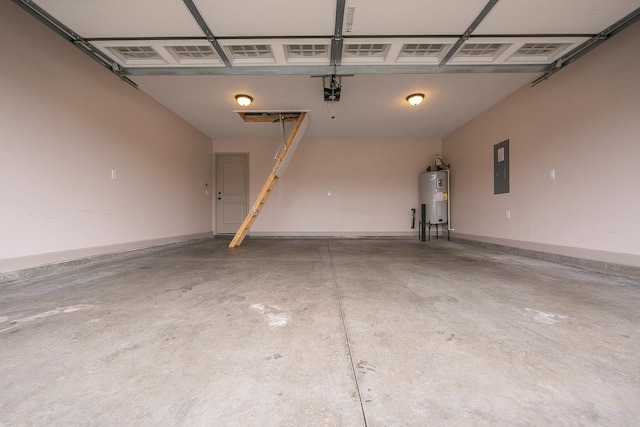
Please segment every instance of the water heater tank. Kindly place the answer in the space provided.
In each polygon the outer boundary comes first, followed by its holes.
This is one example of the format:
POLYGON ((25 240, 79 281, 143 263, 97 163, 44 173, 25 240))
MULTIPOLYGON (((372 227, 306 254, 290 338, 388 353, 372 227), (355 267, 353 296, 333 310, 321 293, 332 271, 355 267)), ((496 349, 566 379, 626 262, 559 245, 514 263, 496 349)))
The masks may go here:
POLYGON ((445 171, 435 171, 421 174, 419 186, 420 192, 420 204, 426 205, 426 222, 430 224, 443 224, 448 222, 448 173, 445 171))

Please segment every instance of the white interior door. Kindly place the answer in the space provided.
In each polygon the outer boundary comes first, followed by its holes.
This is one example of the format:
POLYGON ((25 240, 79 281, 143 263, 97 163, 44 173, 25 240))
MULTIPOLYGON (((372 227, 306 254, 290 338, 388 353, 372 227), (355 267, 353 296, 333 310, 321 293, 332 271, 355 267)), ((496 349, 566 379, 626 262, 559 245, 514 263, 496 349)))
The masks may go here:
POLYGON ((239 228, 247 214, 248 210, 248 154, 216 154, 216 234, 235 234, 239 228))

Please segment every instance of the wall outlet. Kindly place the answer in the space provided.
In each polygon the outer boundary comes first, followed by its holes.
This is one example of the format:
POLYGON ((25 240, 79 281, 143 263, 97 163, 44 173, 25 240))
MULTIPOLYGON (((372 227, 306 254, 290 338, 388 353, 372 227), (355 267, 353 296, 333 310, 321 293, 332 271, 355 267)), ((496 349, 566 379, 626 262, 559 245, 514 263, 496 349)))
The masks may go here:
POLYGON ((556 173, 555 169, 549 169, 548 174, 548 179, 552 180, 556 179, 556 173))
POLYGON ((111 179, 113 180, 117 179, 117 170, 113 169, 111 171, 111 179))
POLYGON ((511 212, 512 211, 508 210, 506 212, 506 219, 511 219, 511 212))
POLYGON ((328 191, 327 194, 327 196, 332 196, 332 191, 328 191))

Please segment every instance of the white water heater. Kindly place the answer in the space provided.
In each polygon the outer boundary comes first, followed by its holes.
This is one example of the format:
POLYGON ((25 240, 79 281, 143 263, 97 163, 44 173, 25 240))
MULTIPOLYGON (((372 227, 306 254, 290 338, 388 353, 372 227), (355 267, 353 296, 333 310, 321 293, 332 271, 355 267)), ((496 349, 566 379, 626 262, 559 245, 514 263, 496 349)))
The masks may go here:
POLYGON ((448 171, 442 170, 437 171, 429 171, 420 175, 419 189, 420 193, 420 204, 426 206, 426 213, 425 222, 430 225, 433 224, 444 224, 448 223, 448 200, 449 196, 448 183, 448 171))

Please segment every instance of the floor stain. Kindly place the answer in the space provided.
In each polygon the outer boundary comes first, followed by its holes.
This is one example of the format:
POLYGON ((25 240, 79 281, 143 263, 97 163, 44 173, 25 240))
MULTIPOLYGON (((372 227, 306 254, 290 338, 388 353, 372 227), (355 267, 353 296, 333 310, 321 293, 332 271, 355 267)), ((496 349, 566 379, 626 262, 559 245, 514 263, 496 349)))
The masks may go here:
POLYGON ((282 311, 279 307, 275 306, 267 306, 257 303, 250 306, 252 309, 257 311, 262 314, 267 316, 268 326, 279 327, 285 326, 289 322, 291 318, 288 314, 282 313, 282 311))
MULTIPOLYGON (((58 307, 52 310, 36 314, 26 317, 12 320, 8 323, 12 326, 2 329, 0 329, 0 333, 13 329, 23 324, 57 315, 62 314, 67 314, 72 313, 78 311, 91 309, 95 305, 85 304, 80 304, 78 305, 69 306, 63 307, 58 307)), ((5 321, 9 318, 5 317, 5 321)))
POLYGON ((375 372, 377 368, 375 365, 369 363, 369 362, 362 360, 360 360, 356 365, 357 368, 375 372))
POLYGON ((276 360, 282 358, 283 356, 277 353, 274 354, 263 358, 263 360, 276 360))
POLYGON ((219 302, 225 304, 242 302, 246 300, 246 297, 241 295, 229 295, 219 298, 219 302))
POLYGON ((564 320, 568 318, 567 316, 553 313, 546 313, 541 311, 525 308, 525 315, 529 316, 535 321, 539 323, 547 324, 552 325, 557 323, 561 320, 564 320))

